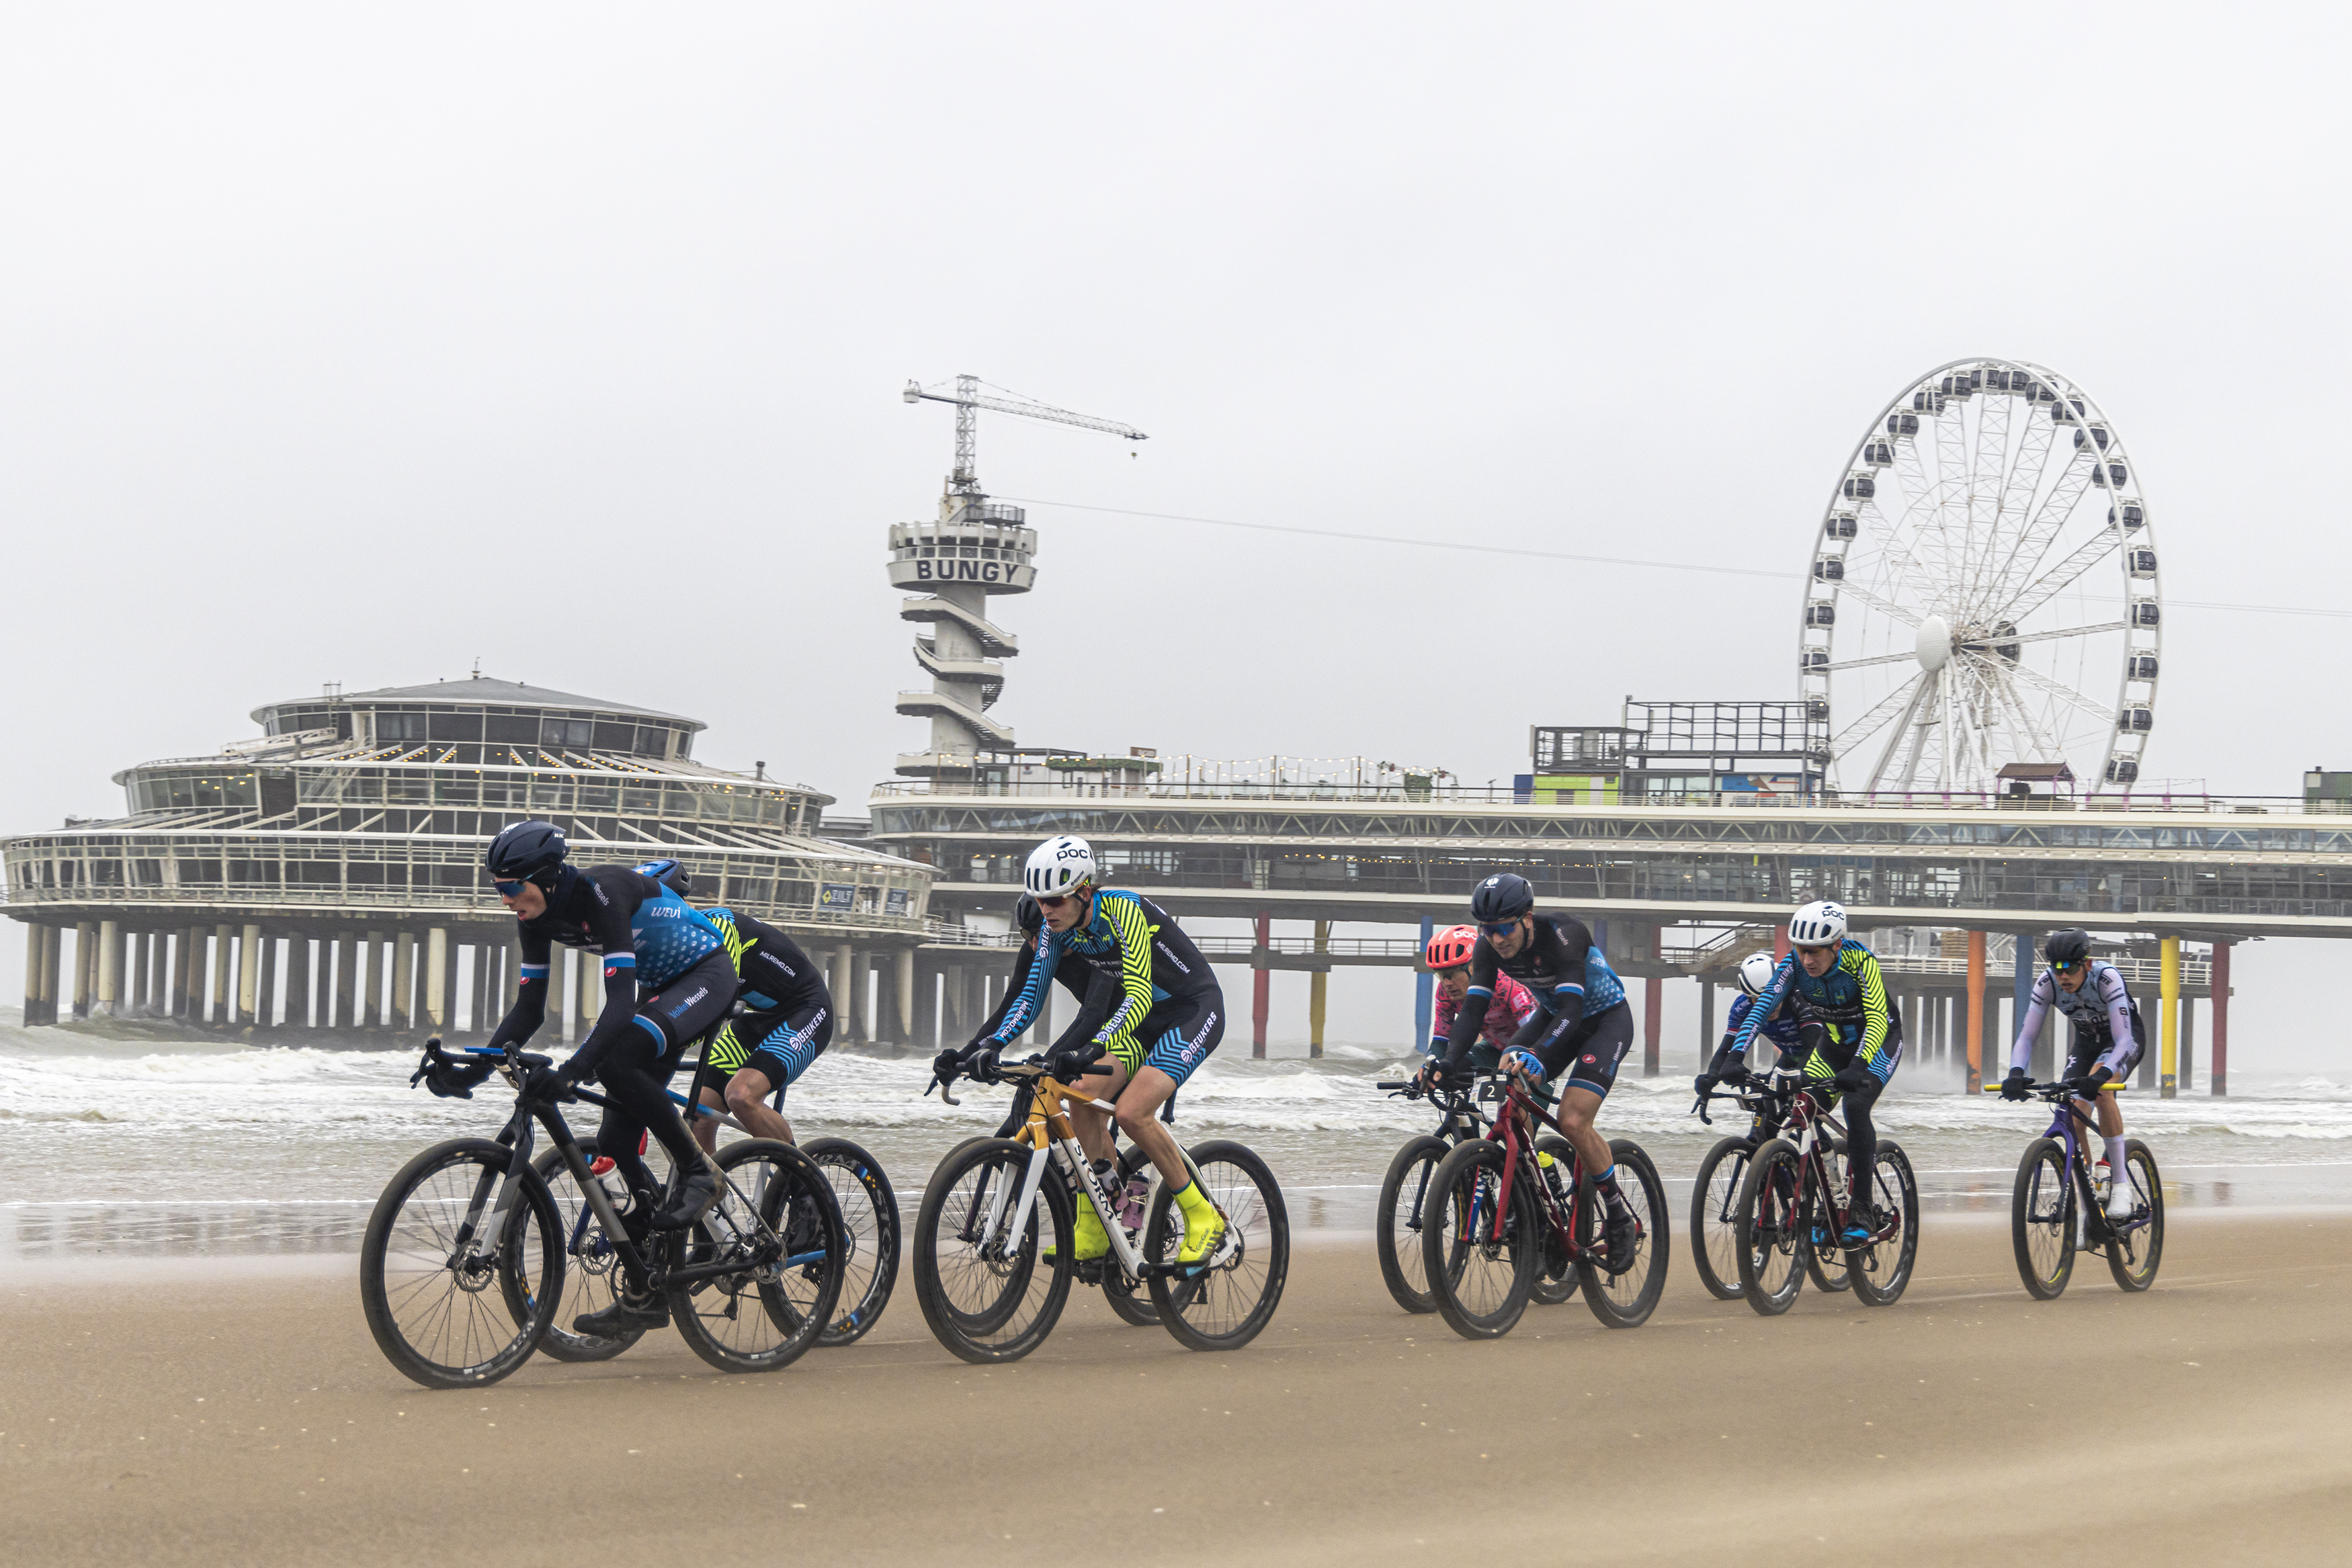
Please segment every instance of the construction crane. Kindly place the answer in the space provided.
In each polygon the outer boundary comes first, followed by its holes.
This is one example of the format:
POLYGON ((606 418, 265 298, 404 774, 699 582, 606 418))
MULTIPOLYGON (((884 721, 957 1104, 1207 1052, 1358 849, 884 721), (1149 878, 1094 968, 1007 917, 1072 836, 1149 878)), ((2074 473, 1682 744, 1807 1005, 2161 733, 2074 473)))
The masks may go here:
POLYGON ((1108 433, 1136 443, 1149 438, 1144 433, 1120 423, 1070 412, 1014 394, 1003 397, 982 395, 980 379, 965 373, 957 377, 953 392, 929 390, 910 379, 901 394, 908 404, 931 400, 956 406, 956 449, 954 467, 947 484, 950 495, 981 496, 975 465, 976 412, 982 409, 1108 433))

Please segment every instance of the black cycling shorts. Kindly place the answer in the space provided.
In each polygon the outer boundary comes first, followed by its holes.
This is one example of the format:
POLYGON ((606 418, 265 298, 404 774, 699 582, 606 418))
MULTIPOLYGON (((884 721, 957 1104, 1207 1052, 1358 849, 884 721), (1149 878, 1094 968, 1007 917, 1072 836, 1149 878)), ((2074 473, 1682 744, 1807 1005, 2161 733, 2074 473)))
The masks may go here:
MULTIPOLYGON (((2074 1030, 2071 1033, 2069 1051, 2061 1078, 2065 1081, 2087 1076, 2113 1044, 2106 1038, 2087 1036, 2082 1031, 2074 1030)), ((2110 1069, 2113 1081, 2127 1080, 2144 1055, 2145 1043, 2136 1037, 2130 1048, 2110 1069)))
POLYGON ((747 1014, 722 1028, 709 1051, 709 1070, 705 1080, 723 1086, 740 1071, 756 1071, 767 1080, 772 1091, 780 1092, 797 1080, 826 1048, 834 1027, 831 1008, 821 1005, 805 1005, 747 1014))
POLYGON ((721 946, 656 992, 645 997, 638 1004, 634 1023, 658 1040, 658 1067, 664 1077, 675 1070, 688 1046, 725 1020, 735 998, 738 982, 731 956, 721 946))
MULTIPOLYGON (((1622 1001, 1596 1015, 1586 1018, 1563 1040, 1552 1047, 1536 1049, 1549 1080, 1605 1098, 1633 1039, 1633 1019, 1631 1006, 1622 1001)), ((1538 1040, 1551 1021, 1539 1012, 1521 1036, 1521 1040, 1538 1040)))
POLYGON ((1130 1042, 1113 1052, 1133 1075, 1147 1067, 1160 1070, 1181 1086, 1220 1043, 1224 1027, 1224 1010, 1221 991, 1213 989, 1200 996, 1167 998, 1157 1003, 1135 1030, 1130 1042))

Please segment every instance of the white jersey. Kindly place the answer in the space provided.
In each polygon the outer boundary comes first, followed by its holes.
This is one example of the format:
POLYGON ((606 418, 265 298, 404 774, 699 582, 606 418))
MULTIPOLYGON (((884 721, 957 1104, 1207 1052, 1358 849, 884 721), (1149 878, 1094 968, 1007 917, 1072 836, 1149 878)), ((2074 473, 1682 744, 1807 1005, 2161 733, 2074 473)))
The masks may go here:
POLYGON ((2097 1065, 2116 1073, 2126 1057, 2136 1054, 2141 1043, 2138 1016, 2120 973, 2110 965, 2094 962, 2082 987, 2071 992, 2056 984, 2053 971, 2045 968, 2034 982, 2027 1011, 2021 1021, 2010 1064, 2012 1070, 2023 1071, 2029 1065, 2033 1043, 2048 1010, 2053 1006, 2068 1018, 2082 1045, 2100 1047, 2097 1065))

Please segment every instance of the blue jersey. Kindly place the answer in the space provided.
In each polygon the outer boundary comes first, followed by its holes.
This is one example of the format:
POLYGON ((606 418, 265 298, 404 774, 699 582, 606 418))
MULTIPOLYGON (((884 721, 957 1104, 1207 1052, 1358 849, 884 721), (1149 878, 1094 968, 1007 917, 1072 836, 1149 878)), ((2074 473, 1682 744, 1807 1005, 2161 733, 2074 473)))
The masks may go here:
MULTIPOLYGON (((1759 1031, 1784 1052, 1797 1045, 1802 1024, 1791 1004, 1801 1007, 1801 999, 1793 997, 1783 1001, 1772 1017, 1760 1024, 1759 1031)), ((1748 1014, 1755 1006, 1756 998, 1743 993, 1732 1001, 1727 1016, 1726 1041, 1737 1034, 1748 1014)))
POLYGON ((1782 956, 1755 1004, 1733 1032, 1734 1049, 1744 1053, 1764 1019, 1773 1019, 1786 998, 1798 998, 1827 1031, 1827 1048, 1815 1051, 1804 1068, 1810 1077, 1831 1077, 1850 1062, 1859 1061, 1884 1082, 1894 1072, 1902 1044, 1899 1025, 1892 1012, 1874 955, 1861 943, 1843 940, 1834 964, 1822 977, 1809 976, 1793 950, 1782 956))

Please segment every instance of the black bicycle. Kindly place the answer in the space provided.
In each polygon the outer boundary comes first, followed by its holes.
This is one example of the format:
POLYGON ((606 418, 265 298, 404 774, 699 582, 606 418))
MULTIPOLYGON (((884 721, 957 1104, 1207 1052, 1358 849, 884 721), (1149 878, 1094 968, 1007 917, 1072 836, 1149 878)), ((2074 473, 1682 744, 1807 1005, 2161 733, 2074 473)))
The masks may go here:
MULTIPOLYGON (((451 1069, 476 1082, 484 1061, 516 1092, 514 1111, 497 1139, 454 1139, 422 1151, 394 1177, 373 1209, 362 1243, 360 1275, 363 1312, 377 1345, 401 1373, 429 1388, 482 1387, 508 1376, 545 1343, 572 1270, 601 1278, 606 1297, 620 1285, 662 1299, 681 1335, 705 1362, 725 1372, 771 1371, 790 1364, 819 1339, 840 1295, 845 1251, 842 1216, 826 1176, 793 1145, 756 1139, 732 1145, 719 1160, 718 1200, 691 1228, 656 1233, 646 1229, 646 1204, 619 1214, 557 1104, 523 1092, 530 1070, 552 1064, 546 1055, 476 1048, 454 1056, 430 1040, 420 1072, 451 1069), (534 1127, 544 1128, 580 1205, 568 1214, 532 1160, 534 1127)), ((564 1359, 596 1359, 619 1351, 596 1343, 564 1359)), ((576 1087, 566 1097, 602 1106, 605 1096, 576 1087)))
MULTIPOLYGON (((1495 1101, 1495 1084, 1487 1082, 1475 1100, 1468 1085, 1446 1085, 1426 1090, 1416 1081, 1380 1082, 1374 1087, 1406 1100, 1427 1098, 1442 1115, 1437 1131, 1411 1139, 1396 1153, 1381 1183, 1375 1217, 1376 1247, 1384 1283, 1397 1303, 1410 1313, 1432 1313, 1441 1310, 1436 1293, 1429 1288, 1423 1236, 1433 1175, 1446 1155, 1462 1144, 1488 1138, 1492 1123, 1477 1108, 1477 1100, 1495 1101)), ((1547 1249, 1530 1285, 1530 1299, 1540 1305, 1565 1302, 1577 1288, 1577 1275, 1563 1249, 1547 1249)), ((1565 1138, 1548 1133, 1536 1142, 1539 1156, 1553 1162, 1570 1159, 1572 1152, 1565 1138)))

